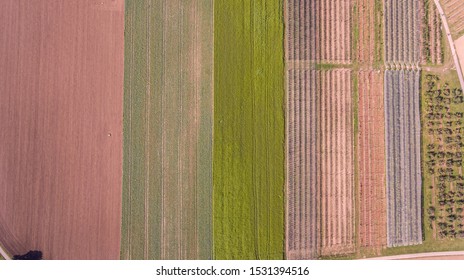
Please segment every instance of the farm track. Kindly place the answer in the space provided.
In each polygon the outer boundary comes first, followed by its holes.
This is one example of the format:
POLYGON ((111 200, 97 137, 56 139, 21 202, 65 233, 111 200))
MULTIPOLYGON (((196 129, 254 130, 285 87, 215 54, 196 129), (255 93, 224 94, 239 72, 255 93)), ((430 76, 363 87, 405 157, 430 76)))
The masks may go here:
POLYGON ((381 71, 359 71, 358 76, 359 112, 358 156, 359 184, 358 188, 359 192, 359 238, 359 246, 365 248, 371 248, 377 251, 377 255, 386 245, 386 207, 385 184, 385 147, 384 140, 385 134, 383 129, 379 129, 379 124, 384 123, 383 90, 383 76, 381 71))
POLYGON ((123 237, 121 241, 121 259, 212 259, 212 82, 213 70, 212 61, 213 6, 212 1, 201 0, 177 1, 156 0, 152 1, 126 1, 126 35, 125 112, 123 227, 123 237))

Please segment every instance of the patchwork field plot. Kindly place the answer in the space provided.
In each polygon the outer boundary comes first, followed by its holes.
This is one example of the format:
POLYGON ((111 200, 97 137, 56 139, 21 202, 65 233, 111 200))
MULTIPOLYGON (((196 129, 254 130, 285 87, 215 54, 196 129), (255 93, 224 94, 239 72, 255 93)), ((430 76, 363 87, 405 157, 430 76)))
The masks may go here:
POLYGON ((418 244, 422 242, 421 216, 421 178, 420 155, 420 114, 419 107, 420 71, 400 70, 402 71, 386 71, 384 89, 385 96, 386 146, 387 222, 387 245, 391 247, 418 244))
POLYGON ((124 1, 112 1, 111 9, 104 3, 97 6, 94 0, 45 1, 27 1, 5 0, 0 2, 0 77, 0 228, 0 244, 8 250, 10 255, 26 253, 24 249, 42 250, 44 259, 118 259, 120 251, 122 152, 122 111, 124 47, 124 1))
POLYGON ((123 208, 121 250, 121 259, 212 259, 212 156, 213 48, 213 2, 208 0, 191 0, 183 1, 159 0, 155 1, 126 1, 126 30, 124 108, 124 153, 123 208))
POLYGON ((425 1, 423 8, 424 12, 423 19, 422 31, 421 33, 423 38, 422 53, 422 63, 439 64, 443 63, 442 37, 442 33, 441 22, 440 16, 435 4, 434 1, 425 1))
POLYGON ((291 259, 314 258, 320 255, 333 255, 353 253, 355 249, 354 228, 354 183, 353 126, 351 70, 343 69, 330 71, 296 70, 289 69, 287 76, 287 96, 288 100, 287 133, 287 223, 286 245, 287 258, 291 259))
POLYGON ((319 117, 318 113, 320 100, 317 85, 320 79, 320 73, 314 70, 289 69, 287 73, 287 119, 286 123, 287 143, 287 169, 286 178, 287 182, 286 227, 286 259, 301 259, 316 258, 320 253, 320 212, 321 202, 320 197, 321 193, 320 186, 318 159, 317 135, 320 130, 319 117))
POLYGON ((453 34, 454 40, 464 34, 464 2, 461 0, 441 0, 440 2, 445 12, 451 31, 453 34))
POLYGON ((321 255, 328 255, 343 254, 354 252, 354 180, 353 128, 352 93, 352 79, 351 70, 344 70, 322 71, 319 94, 321 99, 320 112, 321 131, 319 131, 321 147, 319 157, 321 167, 320 171, 321 181, 321 210, 322 214, 321 221, 321 255))
POLYGON ((375 250, 379 253, 381 248, 386 247, 386 203, 385 180, 385 132, 381 125, 385 122, 384 118, 383 85, 383 73, 380 71, 360 71, 358 74, 358 93, 359 97, 358 114, 359 121, 358 144, 358 165, 359 178, 358 182, 359 200, 358 210, 359 216, 358 232, 359 236, 359 247, 370 248, 375 250))
POLYGON ((352 86, 352 73, 350 69, 322 70, 315 70, 318 64, 336 64, 345 65, 351 63, 351 18, 352 6, 351 1, 310 1, 289 0, 285 2, 286 89, 287 94, 286 141, 286 186, 287 190, 286 213, 286 255, 288 259, 301 259, 316 258, 322 255, 335 255, 351 253, 355 250, 354 226, 354 156, 352 86))
POLYGON ((382 33, 382 18, 383 0, 357 0, 353 3, 356 3, 354 14, 357 20, 356 26, 352 28, 357 28, 356 56, 353 59, 363 65, 368 64, 372 65, 376 62, 382 61, 382 40, 383 42, 382 33))
POLYGON ((288 25, 287 40, 291 45, 287 56, 290 63, 293 60, 304 60, 317 61, 325 63, 340 64, 349 64, 351 60, 351 22, 352 0, 311 0, 307 1, 297 0, 286 0, 287 18, 288 25))
POLYGON ((282 259, 284 255, 284 108, 284 82, 283 45, 275 42, 283 42, 283 2, 279 0, 223 0, 214 2, 215 20, 214 40, 215 52, 214 61, 215 65, 214 150, 214 253, 215 259, 282 259))
POLYGON ((400 68, 404 67, 409 68, 418 66, 421 61, 421 33, 421 18, 418 13, 419 9, 420 1, 414 0, 406 0, 402 1, 392 0, 385 0, 384 2, 385 54, 385 63, 388 68, 400 68))

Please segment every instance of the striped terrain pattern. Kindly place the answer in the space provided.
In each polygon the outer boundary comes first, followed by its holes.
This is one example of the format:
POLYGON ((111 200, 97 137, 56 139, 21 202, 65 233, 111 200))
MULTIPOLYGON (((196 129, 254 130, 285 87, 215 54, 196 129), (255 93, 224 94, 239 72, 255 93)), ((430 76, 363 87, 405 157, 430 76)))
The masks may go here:
POLYGON ((286 0, 287 19, 287 40, 294 45, 295 50, 302 49, 299 53, 291 51, 287 54, 289 62, 293 60, 303 60, 316 61, 333 64, 347 64, 351 63, 351 14, 352 4, 351 0, 286 0))
POLYGON ((318 1, 286 0, 285 4, 286 34, 285 38, 286 46, 286 91, 287 99, 286 122, 286 184, 287 188, 286 219, 286 259, 306 259, 315 258, 319 255, 320 247, 320 195, 317 159, 317 133, 319 124, 318 119, 319 98, 316 92, 319 74, 314 69, 314 61, 317 56, 316 35, 316 9, 319 5, 318 1))
POLYGON ((421 43, 420 37, 421 27, 421 20, 418 10, 420 1, 416 0, 384 0, 384 7, 385 41, 385 62, 387 67, 392 68, 400 68, 404 67, 409 68, 418 66, 421 59, 421 51, 420 47, 421 43))
POLYGON ((356 0, 357 9, 356 12, 357 12, 356 16, 358 20, 359 32, 355 60, 362 64, 366 64, 367 63, 372 64, 376 58, 375 38, 377 34, 375 33, 376 29, 375 30, 376 17, 375 10, 376 0, 356 0))
POLYGON ((212 259, 212 132, 213 24, 213 0, 147 0, 142 1, 126 1, 124 126, 123 218, 122 222, 121 259, 212 259))
POLYGON ((285 135, 284 110, 284 51, 283 40, 283 0, 216 0, 214 4, 215 27, 214 32, 214 211, 214 259, 284 259, 284 139, 285 135))
POLYGON ((287 73, 287 148, 287 190, 286 219, 287 223, 286 230, 286 255, 288 259, 300 259, 317 258, 320 246, 320 231, 319 220, 321 203, 320 198, 320 177, 318 161, 317 134, 320 125, 318 121, 318 111, 320 99, 317 90, 316 84, 320 75, 316 70, 289 69, 287 73))
POLYGON ((382 125, 384 122, 383 81, 383 71, 369 70, 367 71, 359 71, 358 76, 358 92, 359 96, 358 111, 359 124, 358 143, 359 201, 358 207, 359 211, 359 247, 376 249, 378 254, 382 248, 386 246, 386 204, 385 181, 385 133, 382 125))
POLYGON ((286 184, 287 192, 286 215, 286 255, 288 259, 305 259, 316 258, 322 255, 334 255, 354 252, 354 184, 353 125, 351 70, 347 69, 326 70, 315 70, 317 62, 343 64, 351 63, 351 25, 350 21, 351 1, 315 1, 287 0, 285 4, 286 87, 287 97, 286 140, 286 167, 287 171, 286 184))
POLYGON ((354 181, 353 126, 351 71, 347 69, 325 71, 289 69, 287 73, 288 112, 287 121, 287 233, 286 251, 288 259, 303 259, 314 258, 320 255, 332 255, 352 253, 355 249, 354 230, 354 181))
POLYGON ((419 109, 420 75, 420 70, 408 70, 392 71, 386 70, 385 75, 385 82, 384 86, 385 98, 386 146, 387 222, 387 243, 388 247, 404 246, 422 243, 421 214, 421 177, 420 154, 420 113, 419 109))
MULTIPOLYGON (((429 1, 428 4, 428 12, 426 20, 427 25, 422 27, 423 31, 422 33, 426 44, 422 52, 425 57, 422 62, 424 63, 441 64, 443 63, 442 44, 442 31, 441 20, 438 9, 436 7, 434 1, 429 1)), ((464 10, 460 11, 464 13, 464 10)), ((463 6, 464 9, 464 1, 463 6)))
MULTIPOLYGON (((451 31, 454 33, 462 33, 464 30, 464 1, 460 0, 441 0, 442 6, 446 14, 447 19, 450 26, 451 31)), ((458 38, 453 38, 456 39, 458 38)))
POLYGON ((321 208, 321 228, 322 232, 321 241, 321 255, 328 255, 344 254, 354 252, 354 171, 353 136, 352 85, 352 71, 347 69, 338 69, 340 70, 320 71, 320 91, 316 93, 321 98, 320 109, 321 130, 317 133, 320 137, 319 161, 321 166, 320 174, 321 182, 320 186, 322 199, 321 208))

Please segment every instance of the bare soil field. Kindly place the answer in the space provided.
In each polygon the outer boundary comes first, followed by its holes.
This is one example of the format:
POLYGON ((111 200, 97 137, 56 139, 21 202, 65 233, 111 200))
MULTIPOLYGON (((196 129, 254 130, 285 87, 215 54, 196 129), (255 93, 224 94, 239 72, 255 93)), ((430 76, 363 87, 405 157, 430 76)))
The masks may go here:
POLYGON ((124 110, 124 164, 121 253, 121 259, 212 259, 212 153, 213 51, 213 2, 198 0, 174 1, 169 0, 147 1, 126 1, 126 28, 124 110))
POLYGON ((0 218, 1 226, 0 243, 10 250, 9 254, 23 254, 25 249, 42 250, 45 259, 118 259, 120 251, 121 192, 122 166, 122 122, 124 17, 122 0, 107 2, 84 0, 52 1, 27 1, 5 0, 0 2, 0 106, 0 218))
POLYGON ((359 121, 358 144, 358 166, 359 178, 358 182, 359 200, 358 208, 359 214, 358 234, 359 246, 373 249, 380 253, 380 249, 386 246, 386 205, 385 182, 385 153, 384 130, 382 126, 385 122, 384 117, 383 86, 383 73, 380 71, 360 71, 358 74, 358 88, 359 100, 358 115, 359 121))
POLYGON ((459 35, 463 35, 464 29, 464 2, 461 0, 441 0, 440 3, 441 3, 449 23, 450 27, 452 33, 454 38, 459 35))

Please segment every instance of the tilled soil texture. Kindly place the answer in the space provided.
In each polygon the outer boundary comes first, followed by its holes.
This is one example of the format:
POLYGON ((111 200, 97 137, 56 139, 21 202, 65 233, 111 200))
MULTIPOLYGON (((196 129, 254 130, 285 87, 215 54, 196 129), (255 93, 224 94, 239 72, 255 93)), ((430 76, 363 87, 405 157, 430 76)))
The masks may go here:
POLYGON ((401 68, 406 69, 414 68, 418 66, 421 60, 421 47, 420 43, 421 31, 421 22, 420 11, 420 1, 412 0, 399 1, 393 0, 384 0, 384 10, 385 62, 387 68, 392 69, 397 69, 401 68))
POLYGON ((358 183, 359 199, 358 210, 359 208, 358 230, 359 234, 358 243, 360 247, 373 249, 377 255, 382 248, 386 247, 386 204, 385 181, 385 135, 383 126, 384 122, 383 79, 383 71, 371 70, 359 71, 358 76, 358 92, 359 96, 358 111, 358 158, 357 156, 359 177, 358 183))
POLYGON ((213 0, 174 0, 140 1, 126 1, 125 74, 124 107, 124 166, 121 259, 212 259, 212 135, 213 121, 212 117, 213 55, 213 0))
POLYGON ((343 254, 349 254, 355 252, 354 163, 354 125, 352 73, 351 69, 338 67, 351 63, 351 38, 352 26, 350 17, 353 7, 352 1, 315 1, 287 0, 284 5, 285 12, 286 108, 286 255, 287 259, 304 259, 343 254), (315 70, 319 68, 336 68, 333 70, 315 70))
POLYGON ((122 168, 122 121, 124 0, 110 1, 73 0, 61 1, 27 1, 5 0, 0 2, 0 181, 0 220, 3 230, 9 233, 0 235, 0 242, 14 254, 24 254, 26 250, 42 250, 45 259, 119 259, 120 246, 121 190, 122 168))
POLYGON ((387 246, 392 247, 413 245, 422 243, 422 229, 421 212, 422 184, 420 150, 420 133, 421 129, 419 105, 420 81, 420 70, 408 71, 403 70, 395 71, 385 71, 384 87, 386 140, 386 165, 387 229, 387 246))
POLYGON ((459 35, 463 35, 464 31, 464 2, 461 0, 443 0, 439 2, 441 2, 443 6, 444 11, 449 22, 451 31, 455 40, 459 35))

